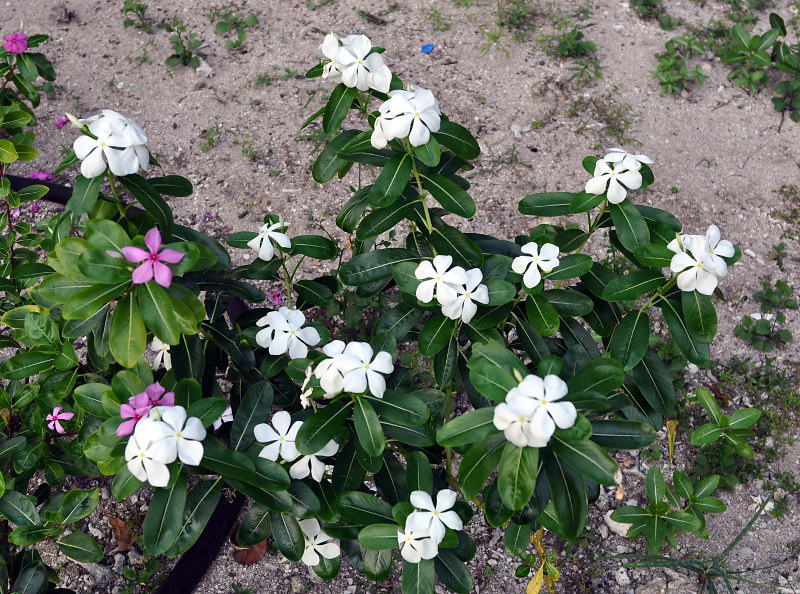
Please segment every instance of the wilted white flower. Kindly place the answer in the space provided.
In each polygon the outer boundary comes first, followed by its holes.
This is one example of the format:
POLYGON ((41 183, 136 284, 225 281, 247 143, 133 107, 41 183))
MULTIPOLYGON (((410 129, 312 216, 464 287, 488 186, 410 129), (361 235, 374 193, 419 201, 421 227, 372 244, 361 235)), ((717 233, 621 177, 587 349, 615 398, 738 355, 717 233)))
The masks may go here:
POLYGON ((213 422, 213 426, 214 430, 218 430, 223 424, 228 422, 232 422, 234 419, 231 406, 229 405, 218 419, 213 422))
POLYGON ((422 303, 429 303, 435 296, 441 305, 448 305, 453 303, 457 297, 456 287, 465 285, 467 281, 466 271, 462 267, 456 266, 450 269, 453 259, 451 255, 437 255, 432 261, 426 260, 422 261, 415 270, 416 278, 423 281, 418 286, 416 290, 416 296, 422 303))
POLYGON ((301 561, 308 566, 317 566, 320 562, 320 556, 329 559, 337 558, 340 554, 340 546, 334 542, 329 542, 332 538, 323 532, 317 519, 306 519, 298 522, 305 537, 305 550, 303 555, 301 561))
POLYGON ((162 364, 166 370, 170 370, 172 366, 171 365, 170 345, 163 342, 155 336, 150 345, 150 350, 156 353, 152 365, 152 370, 157 370, 162 364))
POLYGON ((620 163, 616 163, 612 169, 605 160, 598 160, 595 167, 594 177, 586 183, 585 191, 590 194, 600 195, 607 191, 608 202, 614 204, 622 202, 627 196, 626 188, 631 189, 638 189, 642 183, 642 177, 638 170, 628 169, 634 163, 624 160, 620 163))
POLYGON ((344 377, 338 366, 338 360, 345 350, 345 343, 340 340, 334 340, 323 347, 323 351, 329 358, 320 362, 315 369, 314 374, 320 381, 320 386, 325 392, 325 398, 331 398, 343 390, 344 377))
POLYGON ((291 223, 279 221, 279 222, 262 226, 258 235, 247 243, 250 248, 258 252, 258 258, 265 261, 269 261, 273 258, 275 251, 272 241, 279 245, 283 249, 291 249, 291 241, 287 235, 283 232, 291 223))
POLYGON ((304 455, 300 458, 289 468, 289 475, 295 479, 302 479, 310 476, 317 482, 321 482, 325 472, 326 466, 319 458, 326 457, 333 455, 338 451, 339 446, 336 441, 330 440, 321 450, 312 455, 304 455))
POLYGON ((477 306, 475 302, 480 303, 485 305, 489 303, 489 295, 487 285, 480 284, 483 279, 482 273, 480 269, 476 268, 466 271, 466 281, 464 285, 456 287, 457 298, 451 303, 442 306, 442 313, 449 318, 455 320, 461 318, 463 322, 468 324, 477 312, 477 306))
POLYGON ((538 244, 534 242, 530 242, 520 248, 522 252, 529 255, 516 257, 512 262, 512 270, 519 274, 523 274, 523 284, 527 287, 532 289, 538 285, 541 280, 541 276, 540 269, 547 274, 559 265, 558 254, 559 256, 559 248, 553 244, 547 243, 543 245, 539 248, 538 244))
POLYGON ((305 317, 301 311, 283 306, 277 311, 272 311, 257 321, 257 326, 265 328, 256 334, 256 341, 260 346, 269 348, 270 355, 281 355, 288 352, 290 359, 306 358, 308 351, 307 345, 314 346, 320 342, 320 335, 314 327, 303 328, 305 317))
POLYGON ((438 555, 438 546, 427 532, 419 533, 407 530, 405 532, 398 529, 398 544, 400 548, 401 555, 406 562, 413 563, 418 563, 423 559, 432 559, 438 555))
POLYGON ((300 455, 295 445, 296 435, 303 422, 297 421, 292 425, 290 413, 283 411, 277 411, 272 418, 272 426, 265 423, 258 424, 254 428, 254 434, 257 441, 267 444, 260 452, 259 456, 276 462, 279 457, 290 462, 295 460, 300 455))
POLYGON ((433 541, 438 545, 445 537, 445 526, 455 530, 461 530, 463 526, 462 520, 452 508, 455 503, 457 496, 456 492, 449 489, 443 489, 437 493, 436 506, 429 494, 423 491, 413 491, 410 496, 410 501, 417 509, 407 517, 405 527, 407 532, 422 534, 428 531, 433 541))
POLYGON ((641 164, 653 164, 653 160, 645 155, 634 155, 620 148, 611 148, 609 153, 602 159, 609 163, 615 163, 627 161, 627 168, 631 170, 638 170, 641 166, 641 164))

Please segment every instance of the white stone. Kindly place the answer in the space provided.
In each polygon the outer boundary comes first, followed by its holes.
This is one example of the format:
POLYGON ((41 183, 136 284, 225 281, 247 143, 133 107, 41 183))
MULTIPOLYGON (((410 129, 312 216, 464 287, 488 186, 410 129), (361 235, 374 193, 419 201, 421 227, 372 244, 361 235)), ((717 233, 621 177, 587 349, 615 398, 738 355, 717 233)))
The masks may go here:
POLYGON ((609 529, 616 534, 623 537, 627 537, 628 530, 631 525, 617 522, 610 517, 613 511, 614 510, 609 510, 604 516, 604 520, 609 529))

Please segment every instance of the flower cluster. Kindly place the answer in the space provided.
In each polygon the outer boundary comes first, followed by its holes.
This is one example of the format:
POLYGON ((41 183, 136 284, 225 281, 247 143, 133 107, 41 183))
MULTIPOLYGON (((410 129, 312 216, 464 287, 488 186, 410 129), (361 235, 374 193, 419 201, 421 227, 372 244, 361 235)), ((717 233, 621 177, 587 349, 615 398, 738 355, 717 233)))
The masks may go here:
POLYGON ((285 411, 277 411, 272 418, 272 425, 265 423, 258 424, 254 428, 254 434, 257 441, 267 444, 260 452, 258 456, 274 461, 282 460, 295 463, 289 468, 289 475, 295 479, 302 479, 310 476, 317 482, 321 482, 324 476, 326 465, 319 458, 331 456, 337 452, 339 447, 336 441, 331 440, 320 450, 312 455, 301 455, 295 445, 296 436, 303 423, 299 421, 292 423, 290 414, 285 411))
POLYGON ((130 435, 139 421, 146 418, 151 409, 155 406, 173 406, 175 401, 175 396, 174 392, 165 392, 165 388, 157 382, 147 387, 144 392, 130 397, 127 404, 122 404, 120 408, 120 416, 124 419, 128 419, 118 426, 116 433, 119 436, 130 435))
POLYGON ((283 232, 291 223, 280 221, 279 222, 262 226, 257 236, 248 242, 247 245, 258 253, 258 258, 265 261, 269 261, 274 257, 275 251, 272 241, 282 248, 287 249, 291 249, 291 239, 283 232))
POLYGON ((441 110, 431 91, 411 84, 410 90, 397 90, 389 92, 390 98, 379 107, 379 114, 374 124, 374 128, 371 138, 371 143, 374 148, 383 149, 392 139, 408 137, 411 146, 419 146, 427 144, 430 139, 430 133, 439 131, 441 110))
POLYGON ((317 330, 311 327, 303 328, 306 320, 305 316, 301 311, 283 306, 277 311, 272 311, 257 321, 257 326, 265 328, 256 334, 256 343, 265 348, 269 348, 270 355, 277 356, 288 352, 289 358, 294 359, 306 358, 308 351, 307 345, 314 346, 320 342, 321 338, 317 330))
POLYGON ((319 53, 330 60, 324 67, 322 77, 337 83, 342 83, 348 87, 354 87, 361 91, 366 91, 371 88, 384 94, 389 91, 392 75, 389 69, 385 64, 380 53, 372 52, 372 46, 370 40, 364 35, 349 35, 342 39, 332 33, 328 33, 319 49, 319 53))
POLYGON ((5 41, 3 48, 10 53, 17 55, 27 51, 28 47, 28 36, 21 32, 8 35, 4 37, 5 41))
POLYGON ((146 172, 149 166, 150 154, 148 148, 148 138, 140 126, 134 121, 112 110, 103 110, 102 113, 86 119, 79 120, 67 114, 70 118, 85 134, 74 141, 73 148, 77 157, 81 162, 81 174, 87 178, 97 177, 106 172, 106 161, 112 174, 122 176, 137 173, 140 168, 146 172))
POLYGON ((452 256, 446 255, 438 255, 431 261, 426 260, 420 263, 415 271, 416 278, 422 281, 418 286, 416 292, 417 299, 424 303, 429 303, 435 298, 442 307, 442 313, 449 318, 455 320, 460 318, 464 323, 469 323, 477 312, 477 303, 488 304, 489 300, 488 288, 481 283, 483 276, 479 268, 467 270, 459 266, 451 267, 453 260, 452 256))
POLYGON ((565 429, 573 426, 577 418, 577 412, 572 402, 556 402, 568 394, 567 384, 557 375, 548 375, 543 379, 534 375, 527 375, 519 385, 508 392, 504 403, 499 404, 494 410, 493 422, 496 428, 503 431, 507 440, 518 447, 545 447, 554 433, 556 426, 565 429))
POLYGON ((627 189, 639 189, 642 184, 642 177, 639 171, 643 163, 652 165, 653 161, 644 155, 633 155, 621 149, 615 148, 602 159, 597 161, 593 177, 586 183, 585 191, 590 194, 600 195, 607 191, 608 202, 614 204, 622 202, 627 196, 627 189))
POLYGON ((206 438, 206 430, 198 417, 187 417, 187 410, 181 406, 155 406, 150 411, 148 416, 137 423, 133 434, 127 444, 125 454, 128 470, 139 480, 148 482, 152 487, 165 487, 169 482, 170 474, 166 465, 178 459, 183 463, 192 466, 198 466, 202 460, 204 451, 201 441, 206 438))
POLYGON ((373 356, 374 352, 368 342, 352 342, 346 345, 343 341, 335 340, 323 347, 323 352, 329 357, 318 364, 315 370, 315 375, 320 381, 320 385, 325 392, 326 397, 331 398, 342 391, 358 394, 368 391, 377 398, 382 398, 386 388, 386 381, 382 374, 390 374, 394 370, 392 355, 388 352, 382 351, 373 356))
POLYGON ((438 555, 438 546, 444 539, 446 527, 456 530, 461 530, 463 526, 462 520, 452 508, 455 503, 457 494, 448 488, 438 492, 435 506, 430 495, 423 491, 415 491, 410 494, 410 501, 417 509, 407 517, 404 530, 398 530, 398 543, 402 558, 409 563, 418 563, 423 559, 432 559, 438 555))
POLYGON ((683 291, 696 291, 707 296, 713 294, 718 282, 718 278, 727 275, 727 264, 723 258, 735 256, 735 248, 729 240, 720 240, 720 231, 718 227, 712 224, 707 230, 705 235, 683 235, 671 241, 667 247, 676 253, 671 260, 670 266, 671 272, 678 273, 677 280, 677 286, 683 291))
POLYGON ((532 289, 537 286, 541 280, 541 275, 540 270, 546 273, 550 272, 559 265, 558 254, 559 256, 559 249, 555 244, 546 243, 539 248, 538 244, 534 242, 529 242, 520 249, 527 256, 518 256, 512 262, 512 270, 517 273, 523 275, 523 284, 528 288, 532 289))
POLYGON ((161 236, 157 227, 153 227, 145 234, 144 242, 149 251, 133 246, 122 247, 122 253, 127 260, 134 263, 143 262, 133 271, 132 280, 134 284, 145 283, 153 279, 161 286, 168 288, 171 284, 173 272, 165 263, 174 264, 180 262, 184 257, 184 253, 168 248, 162 249, 161 236))

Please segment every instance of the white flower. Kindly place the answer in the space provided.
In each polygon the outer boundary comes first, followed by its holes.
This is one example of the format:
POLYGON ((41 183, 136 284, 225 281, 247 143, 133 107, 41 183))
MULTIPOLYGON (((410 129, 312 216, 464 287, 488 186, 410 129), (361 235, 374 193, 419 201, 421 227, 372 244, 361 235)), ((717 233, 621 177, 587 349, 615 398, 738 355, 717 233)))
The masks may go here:
POLYGON ((151 439, 164 442, 169 449, 172 459, 167 462, 173 462, 176 457, 185 464, 193 466, 199 465, 202 459, 204 450, 201 442, 206 436, 206 430, 198 417, 187 417, 187 411, 183 406, 158 406, 150 410, 149 423, 138 422, 134 433, 152 435, 151 439), (167 426, 168 432, 162 437, 156 437, 164 432, 163 426, 156 429, 156 423, 167 426))
POLYGON ((405 531, 398 530, 398 544, 400 548, 401 555, 406 562, 413 563, 418 563, 423 559, 432 559, 438 555, 438 546, 428 533, 417 533, 410 531, 405 531))
POLYGON ((305 378, 301 388, 300 400, 302 408, 306 409, 310 405, 310 401, 309 397, 313 394, 313 388, 306 388, 313 374, 313 366, 310 362, 305 371, 305 378))
POLYGON ((602 159, 608 163, 616 163, 622 161, 627 161, 628 165, 627 168, 634 171, 639 169, 643 163, 648 164, 653 164, 653 160, 645 155, 634 155, 620 148, 611 148, 609 153, 602 159))
POLYGON ((350 342, 336 361, 336 366, 343 376, 343 384, 342 389, 347 392, 359 394, 364 392, 369 388, 370 393, 377 398, 382 398, 386 388, 385 378, 380 374, 390 374, 394 370, 391 354, 383 350, 373 357, 373 350, 369 343, 363 342, 350 342))
POLYGON ((317 566, 320 562, 320 556, 330 559, 337 558, 340 554, 340 546, 334 542, 327 542, 332 539, 321 530, 319 523, 316 519, 306 519, 298 522, 305 537, 305 550, 303 555, 301 561, 308 566, 317 566))
POLYGON ((383 139, 390 140, 397 138, 408 138, 412 146, 420 146, 426 144, 430 139, 430 133, 439 131, 441 111, 437 101, 429 90, 412 85, 410 91, 398 90, 389 92, 390 98, 378 108, 383 116, 381 120, 381 134, 372 136, 378 143, 372 145, 376 148, 384 148, 380 144, 383 139))
POLYGON ((370 53, 372 46, 370 40, 364 35, 350 35, 340 41, 333 33, 327 35, 320 49, 323 54, 332 61, 323 71, 323 76, 337 81, 341 80, 347 87, 357 87, 361 92, 372 88, 382 93, 387 93, 390 87, 391 79, 391 73, 378 52, 370 53))
POLYGON ((603 194, 608 189, 608 202, 615 204, 622 202, 628 193, 625 188, 636 189, 642 185, 642 177, 638 170, 632 170, 628 167, 633 164, 624 160, 620 163, 615 164, 613 169, 605 160, 598 160, 594 172, 594 177, 586 183, 585 189, 587 193, 598 195, 603 194))
POLYGON ((507 440, 519 447, 545 447, 549 441, 557 426, 563 429, 573 426, 577 418, 577 412, 572 402, 556 402, 568 393, 567 384, 556 375, 548 375, 543 379, 531 374, 525 377, 519 385, 508 392, 505 402, 495 408, 493 421, 496 428, 503 430, 507 440))
POLYGON ((530 242, 520 248, 522 252, 530 255, 516 257, 512 263, 512 270, 519 274, 523 274, 523 282, 525 286, 532 289, 538 285, 541 280, 541 275, 539 269, 546 273, 550 272, 559 265, 558 254, 559 256, 559 248, 553 244, 547 243, 543 245, 540 250, 538 245, 534 242, 530 242))
POLYGON ((714 256, 708 246, 706 238, 702 236, 683 236, 680 241, 676 239, 671 241, 667 247, 677 253, 671 258, 670 268, 673 273, 679 273, 677 277, 677 285, 680 290, 689 292, 696 290, 700 293, 706 295, 712 295, 718 283, 714 256))
POLYGON ((265 328, 256 334, 256 342, 263 347, 269 347, 270 356, 281 355, 288 352, 290 359, 296 359, 305 358, 308 353, 307 345, 315 346, 322 340, 316 328, 302 328, 305 322, 305 316, 301 311, 283 306, 277 311, 272 311, 257 321, 257 326, 265 328))
POLYGON ((156 352, 156 354, 152 363, 152 369, 157 370, 162 364, 166 370, 170 370, 172 366, 171 365, 170 345, 163 342, 155 336, 150 346, 150 350, 156 352))
POLYGON ((304 455, 291 466, 289 470, 290 477, 297 479, 303 479, 311 475, 316 482, 321 482, 325 472, 326 465, 317 458, 322 457, 327 457, 336 453, 339 447, 336 441, 330 440, 321 450, 312 455, 304 455))
POLYGON ((374 148, 381 149, 386 147, 391 137, 389 137, 384 129, 384 125, 388 111, 383 109, 385 103, 381 105, 379 114, 374 123, 374 128, 371 137, 371 143, 374 148))
POLYGON ((469 323, 477 311, 477 306, 475 302, 488 305, 489 299, 488 289, 486 285, 480 284, 483 279, 480 269, 476 268, 466 271, 466 280, 465 285, 456 287, 457 298, 451 303, 442 307, 442 313, 449 318, 454 320, 461 318, 464 323, 469 323))
POLYGON ((452 509, 457 497, 457 493, 449 489, 445 489, 438 492, 435 507, 430 495, 423 491, 415 491, 411 493, 410 500, 417 510, 411 513, 407 518, 405 527, 406 531, 419 534, 429 532, 431 538, 438 545, 445 537, 445 525, 453 530, 459 530, 463 529, 463 523, 457 513, 452 509))
POLYGON ((258 258, 268 262, 273 258, 275 251, 272 242, 273 241, 286 250, 291 248, 291 240, 282 231, 291 224, 289 223, 280 221, 273 224, 266 224, 259 229, 259 234, 247 243, 250 248, 258 252, 258 258))
POLYGON ((432 261, 426 260, 422 261, 415 270, 416 278, 423 281, 418 286, 416 290, 416 298, 425 304, 433 300, 434 294, 441 305, 448 305, 453 303, 457 297, 456 287, 466 285, 467 277, 465 270, 461 266, 456 266, 449 270, 453 260, 451 255, 437 255, 432 261))
POLYGON ((292 425, 290 413, 283 411, 277 411, 272 418, 272 427, 265 423, 258 424, 254 428, 255 439, 260 442, 268 444, 260 451, 259 456, 276 462, 279 457, 290 462, 295 460, 300 455, 295 445, 296 435, 303 421, 297 421, 292 425))
POLYGON ((106 161, 113 175, 123 176, 136 173, 140 168, 147 171, 150 155, 147 147, 148 137, 137 123, 111 110, 103 110, 103 113, 79 121, 81 128, 84 124, 95 138, 85 134, 74 141, 73 148, 77 156, 81 161, 81 173, 84 177, 92 178, 102 175, 106 169, 106 161))
POLYGON ((342 372, 338 368, 338 359, 343 353, 345 349, 345 343, 340 340, 334 340, 326 345, 322 350, 329 358, 320 362, 315 369, 314 374, 320 381, 320 386, 325 392, 325 398, 331 398, 342 391, 344 379, 342 372))
POLYGON ((232 422, 234 419, 231 406, 229 405, 218 419, 213 422, 213 426, 214 430, 218 430, 222 425, 223 423, 232 422))
MULTIPOLYGON (((130 437, 125 450, 125 457, 128 469, 136 478, 143 482, 148 481, 153 487, 164 487, 169 483, 170 473, 162 459, 164 447, 147 441, 140 443, 139 438, 135 434, 130 437)), ((140 421, 137 426, 144 422, 140 421)))
MULTIPOLYGON (((734 245, 729 240, 720 240, 720 229, 714 223, 708 227, 704 238, 708 252, 711 256, 711 264, 717 277, 724 277, 727 273, 727 264, 722 257, 732 257, 735 253, 734 245)), ((703 239, 701 235, 699 239, 703 239)), ((698 241, 697 239, 692 241, 698 241)))

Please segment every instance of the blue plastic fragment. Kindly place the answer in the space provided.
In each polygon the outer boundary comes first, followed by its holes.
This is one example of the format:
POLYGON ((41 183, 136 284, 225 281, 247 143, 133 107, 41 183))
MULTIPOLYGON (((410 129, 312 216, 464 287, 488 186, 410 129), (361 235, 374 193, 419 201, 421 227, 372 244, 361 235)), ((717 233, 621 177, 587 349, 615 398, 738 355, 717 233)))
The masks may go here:
POLYGON ((427 54, 432 52, 434 48, 434 44, 429 43, 422 46, 421 50, 422 52, 427 54))

